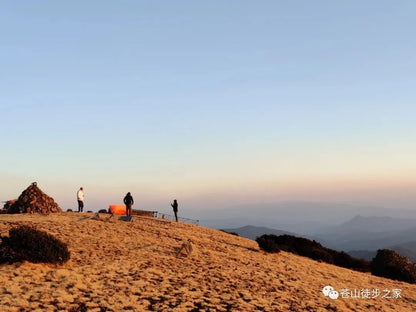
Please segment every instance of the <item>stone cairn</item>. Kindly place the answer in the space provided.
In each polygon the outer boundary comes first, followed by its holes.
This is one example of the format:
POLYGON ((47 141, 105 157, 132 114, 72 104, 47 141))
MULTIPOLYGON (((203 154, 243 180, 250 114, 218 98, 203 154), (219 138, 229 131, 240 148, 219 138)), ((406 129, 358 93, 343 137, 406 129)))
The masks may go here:
POLYGON ((34 182, 25 190, 22 193, 19 197, 8 209, 7 213, 38 213, 47 214, 52 213, 63 212, 62 211, 58 204, 54 200, 39 189, 36 182, 34 182))

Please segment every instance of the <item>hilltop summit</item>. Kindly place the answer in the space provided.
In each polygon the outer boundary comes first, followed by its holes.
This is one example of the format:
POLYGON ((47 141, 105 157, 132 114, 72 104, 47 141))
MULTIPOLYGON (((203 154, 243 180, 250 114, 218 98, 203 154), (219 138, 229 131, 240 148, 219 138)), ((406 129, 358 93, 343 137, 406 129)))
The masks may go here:
POLYGON ((79 219, 90 214, 60 213, 47 215, 0 215, 0 231, 4 236, 11 227, 22 224, 30 224, 53 235, 67 244, 72 258, 63 265, 55 266, 44 264, 21 263, 1 266, 0 310, 12 312, 25 311, 225 311, 416 311, 416 285, 387 279, 334 266, 284 252, 269 255, 260 250, 254 241, 205 227, 145 217, 133 217, 133 222, 126 222, 112 218, 106 221, 109 215, 101 214, 99 218, 78 222, 79 219), (324 286, 330 286, 339 293, 339 299, 332 299, 322 293, 324 286), (190 238, 193 245, 192 254, 182 253, 176 256, 180 248, 190 238), (393 298, 399 292, 400 297, 393 298))

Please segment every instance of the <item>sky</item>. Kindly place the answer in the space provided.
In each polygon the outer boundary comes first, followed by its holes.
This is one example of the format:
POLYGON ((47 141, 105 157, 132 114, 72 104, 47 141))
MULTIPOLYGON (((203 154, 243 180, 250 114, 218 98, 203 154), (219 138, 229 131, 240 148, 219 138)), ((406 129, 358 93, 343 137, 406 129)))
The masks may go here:
POLYGON ((34 181, 64 209, 76 209, 76 193, 81 185, 85 189, 85 208, 96 211, 121 202, 126 192, 131 192, 139 209, 170 211, 170 202, 177 197, 181 209, 195 212, 252 203, 300 200, 345 202, 416 210, 416 143, 416 40, 414 35, 416 3, 412 1, 124 1, 2 1, 0 5, 0 98, 2 151, 0 155, 0 201, 15 198, 34 181))

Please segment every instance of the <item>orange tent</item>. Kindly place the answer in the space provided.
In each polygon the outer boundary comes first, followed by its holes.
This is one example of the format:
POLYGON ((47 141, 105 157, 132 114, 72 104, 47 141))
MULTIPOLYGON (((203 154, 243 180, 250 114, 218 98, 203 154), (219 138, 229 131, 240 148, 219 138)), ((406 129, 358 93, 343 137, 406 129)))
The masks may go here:
POLYGON ((111 213, 119 215, 125 215, 126 213, 126 206, 124 205, 110 205, 109 208, 111 212, 111 213))

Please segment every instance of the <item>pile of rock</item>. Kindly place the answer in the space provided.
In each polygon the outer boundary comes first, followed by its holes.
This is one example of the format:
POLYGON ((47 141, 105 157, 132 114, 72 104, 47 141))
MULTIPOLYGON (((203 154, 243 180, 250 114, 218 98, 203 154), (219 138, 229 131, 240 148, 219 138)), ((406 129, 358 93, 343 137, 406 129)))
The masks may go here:
POLYGON ((3 207, 2 208, 1 210, 0 208, 0 214, 5 214, 9 211, 8 210, 12 204, 17 200, 15 198, 14 200, 10 200, 3 202, 5 203, 3 207))
POLYGON ((62 212, 62 211, 58 204, 54 200, 39 189, 36 182, 34 182, 25 190, 22 193, 19 197, 8 209, 7 213, 39 213, 46 214, 51 213, 62 212))

